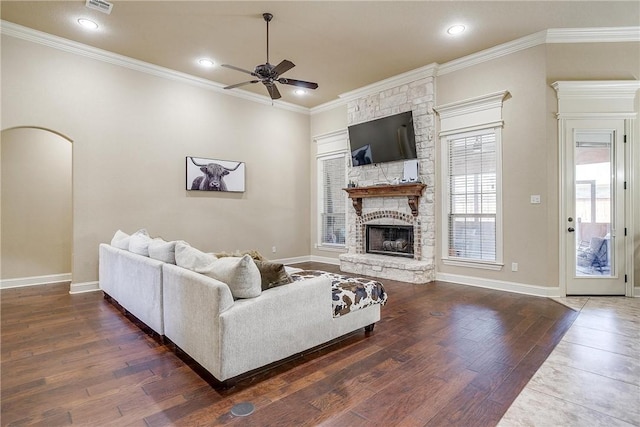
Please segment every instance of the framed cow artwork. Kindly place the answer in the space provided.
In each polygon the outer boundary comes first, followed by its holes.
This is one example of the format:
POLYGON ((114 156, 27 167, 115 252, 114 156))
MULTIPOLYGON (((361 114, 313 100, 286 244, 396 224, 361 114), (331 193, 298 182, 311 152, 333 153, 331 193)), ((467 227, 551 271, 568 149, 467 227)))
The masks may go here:
POLYGON ((186 190, 206 191, 245 192, 245 162, 219 160, 188 156, 186 158, 186 190))

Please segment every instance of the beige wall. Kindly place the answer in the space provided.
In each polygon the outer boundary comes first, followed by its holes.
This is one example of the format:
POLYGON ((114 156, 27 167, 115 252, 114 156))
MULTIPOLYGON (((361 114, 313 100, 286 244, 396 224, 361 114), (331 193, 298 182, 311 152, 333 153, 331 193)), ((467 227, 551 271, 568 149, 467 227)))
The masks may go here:
POLYGON ((72 233, 72 180, 71 176, 72 146, 70 141, 54 133, 42 129, 24 128, 17 128, 3 131, 1 135, 1 213, 0 278, 9 279, 71 273, 72 233))
POLYGON ((639 43, 630 43, 551 44, 547 45, 547 80, 549 84, 559 80, 640 80, 640 48, 639 43))
POLYGON ((98 243, 109 242, 116 229, 132 232, 145 226, 152 235, 172 239, 183 239, 206 251, 254 248, 273 259, 309 255, 309 119, 307 115, 256 103, 203 88, 131 70, 7 36, 2 36, 2 129, 29 124, 47 128, 69 136, 74 141, 73 170, 74 203, 73 218, 73 282, 78 283, 97 281, 98 243), (189 155, 246 162, 246 191, 242 193, 197 193, 185 191, 185 157, 189 155), (277 253, 271 253, 271 246, 277 246, 277 253))
MULTIPOLYGON (((437 106, 507 89, 510 95, 503 103, 504 127, 502 131, 503 251, 504 268, 500 271, 491 271, 445 265, 441 261, 442 232, 438 232, 437 247, 437 268, 439 272, 539 286, 558 286, 557 195, 557 149, 555 144, 548 139, 547 131, 545 47, 539 46, 440 76, 436 82, 437 106), (537 205, 530 204, 530 195, 540 195, 542 203, 537 205), (512 272, 510 266, 514 262, 518 263, 518 272, 512 272)), ((441 200, 441 172, 438 167, 436 190, 437 200, 441 200)), ((442 216, 438 210, 437 228, 442 231, 442 216)), ((437 144, 437 160, 441 156, 440 144, 437 144)))

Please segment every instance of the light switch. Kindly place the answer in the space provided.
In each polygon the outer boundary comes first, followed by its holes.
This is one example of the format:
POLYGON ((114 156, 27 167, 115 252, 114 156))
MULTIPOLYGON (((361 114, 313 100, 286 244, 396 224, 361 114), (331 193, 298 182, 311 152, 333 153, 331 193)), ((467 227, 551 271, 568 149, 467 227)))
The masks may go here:
POLYGON ((531 204, 540 204, 541 202, 541 196, 539 195, 531 195, 530 198, 531 204))

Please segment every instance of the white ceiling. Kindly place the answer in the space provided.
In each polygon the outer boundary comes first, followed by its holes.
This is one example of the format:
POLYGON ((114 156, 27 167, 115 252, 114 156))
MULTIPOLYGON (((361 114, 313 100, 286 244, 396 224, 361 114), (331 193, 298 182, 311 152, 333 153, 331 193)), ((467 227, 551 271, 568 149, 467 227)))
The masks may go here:
MULTIPOLYGON (((0 16, 4 20, 95 47, 227 85, 249 80, 251 76, 217 66, 208 70, 199 66, 196 60, 207 56, 219 64, 226 63, 250 70, 266 61, 266 25, 262 17, 263 11, 275 14, 270 26, 270 62, 276 64, 286 58, 297 65, 284 77, 317 82, 320 88, 302 97, 294 95, 292 86, 278 85, 284 101, 307 107, 313 107, 337 99, 338 95, 432 63, 442 63, 544 30, 558 28, 623 27, 640 25, 640 1, 304 1, 113 1, 114 7, 110 15, 86 8, 84 0, 35 2, 2 0, 0 16), (467 25, 467 32, 457 37, 446 35, 446 29, 455 22, 467 25), (88 31, 77 25, 77 18, 87 17, 99 23, 99 30, 88 31)), ((254 84, 241 88, 266 96, 264 85, 254 84)))

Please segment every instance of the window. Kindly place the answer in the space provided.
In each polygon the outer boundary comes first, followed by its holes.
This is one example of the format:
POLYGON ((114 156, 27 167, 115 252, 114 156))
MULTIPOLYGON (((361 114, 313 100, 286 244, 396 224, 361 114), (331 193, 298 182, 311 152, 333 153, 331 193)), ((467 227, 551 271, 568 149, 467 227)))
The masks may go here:
POLYGON ((346 194, 343 189, 346 185, 346 154, 339 154, 333 156, 318 159, 319 179, 321 194, 319 194, 320 230, 319 242, 322 246, 333 245, 340 246, 344 246, 346 241, 346 194))
POLYGON ((447 138, 448 161, 447 186, 449 195, 447 216, 448 226, 448 258, 455 258, 493 262, 497 262, 496 253, 497 178, 496 151, 496 132, 491 129, 472 134, 462 135, 452 135, 447 138))
POLYGON ((317 241, 317 248, 343 251, 346 246, 347 233, 346 224, 347 193, 342 189, 346 187, 347 167, 347 161, 350 160, 348 146, 348 135, 346 129, 315 137, 314 139, 317 145, 317 241))
POLYGON ((503 91, 484 96, 444 105, 435 108, 440 117, 440 130, 442 162, 442 260, 443 264, 499 270, 502 266, 501 154, 502 104, 509 92, 503 91))

